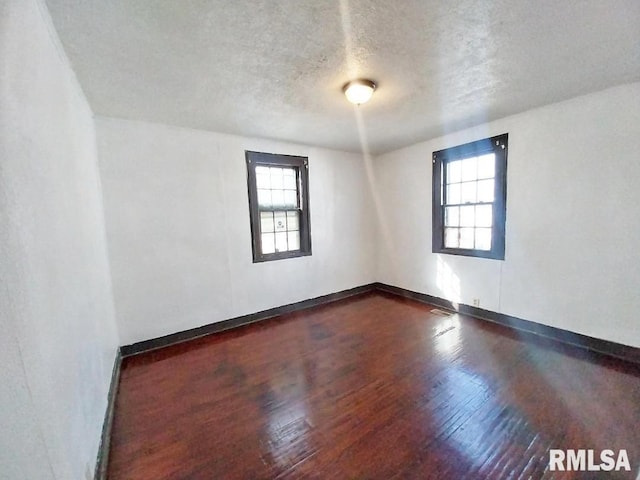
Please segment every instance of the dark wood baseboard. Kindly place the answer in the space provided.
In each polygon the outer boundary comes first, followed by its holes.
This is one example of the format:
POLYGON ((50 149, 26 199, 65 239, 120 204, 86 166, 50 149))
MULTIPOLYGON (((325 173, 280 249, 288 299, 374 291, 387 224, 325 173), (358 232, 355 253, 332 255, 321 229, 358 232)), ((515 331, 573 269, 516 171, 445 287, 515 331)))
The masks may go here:
POLYGON ((94 475, 94 480, 106 480, 107 478, 109 455, 111 435, 115 408, 115 404, 120 378, 122 359, 120 351, 118 349, 114 362, 109 390, 108 397, 108 401, 104 419, 100 442, 94 475))
POLYGON ((218 322, 160 337, 135 343, 130 345, 123 346, 119 349, 123 358, 169 346, 198 338, 204 336, 239 327, 285 314, 299 311, 374 291, 377 284, 368 284, 338 292, 258 312, 218 322))
POLYGON ((433 296, 378 282, 374 284, 377 291, 384 292, 423 303, 433 305, 469 316, 489 321, 523 332, 552 340, 634 363, 640 364, 640 348, 625 345, 581 334, 508 315, 463 304, 454 305, 448 300, 433 296))
POLYGON ((461 314, 500 324, 530 335, 534 335, 638 364, 640 364, 640 348, 633 347, 588 336, 508 315, 463 304, 454 305, 446 299, 382 283, 377 282, 342 291, 218 322, 121 347, 120 352, 123 358, 195 339, 204 336, 254 323, 288 313, 299 311, 374 291, 384 292, 457 312, 461 314))

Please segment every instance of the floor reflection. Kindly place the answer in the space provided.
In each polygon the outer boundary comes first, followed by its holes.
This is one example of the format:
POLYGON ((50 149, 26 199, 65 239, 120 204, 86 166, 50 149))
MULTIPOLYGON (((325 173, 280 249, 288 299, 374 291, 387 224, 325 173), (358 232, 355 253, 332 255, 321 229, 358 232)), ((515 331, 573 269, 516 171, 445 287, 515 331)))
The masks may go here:
POLYGON ((547 441, 541 437, 529 423, 522 411, 500 401, 500 397, 488 385, 482 377, 460 368, 453 367, 446 370, 443 377, 442 388, 447 398, 447 404, 455 405, 455 414, 441 405, 432 412, 443 435, 439 438, 445 443, 440 449, 454 451, 456 460, 460 465, 460 469, 466 471, 472 477, 482 472, 490 462, 493 469, 498 468, 506 472, 518 466, 521 459, 526 459, 534 465, 546 462, 546 457, 542 454, 547 448, 538 448, 547 441))
POLYGON ((457 353, 461 347, 461 335, 460 322, 457 315, 453 315, 450 317, 445 317, 436 325, 434 337, 433 339, 436 351, 442 355, 453 355, 457 353))
POLYGON ((274 375, 269 385, 269 403, 260 405, 267 413, 263 443, 266 448, 262 456, 264 462, 274 467, 276 471, 283 472, 311 457, 316 451, 316 447, 312 441, 315 425, 309 405, 307 394, 311 386, 307 384, 309 378, 313 384, 313 369, 309 362, 301 361, 283 365, 279 375, 274 375))

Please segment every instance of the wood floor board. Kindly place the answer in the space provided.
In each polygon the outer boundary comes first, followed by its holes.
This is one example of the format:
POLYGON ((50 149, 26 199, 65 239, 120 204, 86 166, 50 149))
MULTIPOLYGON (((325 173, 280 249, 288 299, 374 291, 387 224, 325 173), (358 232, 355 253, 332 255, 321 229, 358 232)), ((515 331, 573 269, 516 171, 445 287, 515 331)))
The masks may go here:
POLYGON ((430 312, 431 306, 376 291, 124 359, 113 424, 109 466, 109 479, 342 479, 399 479, 636 478, 640 459, 640 366, 460 315, 445 316, 430 312), (549 448, 627 449, 634 471, 595 475, 577 472, 551 472, 548 468, 549 448))

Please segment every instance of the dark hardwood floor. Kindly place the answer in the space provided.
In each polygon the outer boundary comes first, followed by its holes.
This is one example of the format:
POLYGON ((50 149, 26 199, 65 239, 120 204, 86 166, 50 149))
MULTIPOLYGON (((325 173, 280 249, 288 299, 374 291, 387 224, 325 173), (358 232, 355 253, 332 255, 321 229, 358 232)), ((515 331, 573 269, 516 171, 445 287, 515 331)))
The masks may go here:
POLYGON ((109 479, 269 479, 276 478, 365 479, 636 478, 640 464, 640 366, 522 334, 485 321, 455 315, 447 317, 430 312, 432 307, 380 293, 372 293, 125 359, 116 406, 109 467, 109 479), (633 472, 585 473, 548 471, 549 449, 627 449, 633 472))

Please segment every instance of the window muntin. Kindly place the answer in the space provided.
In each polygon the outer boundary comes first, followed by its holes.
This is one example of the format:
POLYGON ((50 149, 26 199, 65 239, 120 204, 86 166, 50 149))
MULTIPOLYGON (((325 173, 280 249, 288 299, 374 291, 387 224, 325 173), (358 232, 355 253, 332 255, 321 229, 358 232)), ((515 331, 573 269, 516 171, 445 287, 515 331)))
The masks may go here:
POLYGON ((248 172, 249 198, 251 217, 253 260, 257 262, 307 255, 311 254, 308 205, 308 158, 246 151, 248 172))
POLYGON ((504 234, 506 207, 506 163, 508 134, 498 136, 439 151, 433 153, 433 252, 504 259, 504 234))
POLYGON ((495 153, 489 153, 482 155, 447 162, 443 177, 444 191, 444 244, 446 248, 462 248, 486 251, 491 251, 491 230, 493 217, 492 204, 494 199, 495 169, 495 153))

